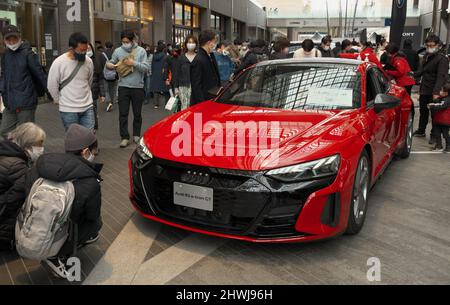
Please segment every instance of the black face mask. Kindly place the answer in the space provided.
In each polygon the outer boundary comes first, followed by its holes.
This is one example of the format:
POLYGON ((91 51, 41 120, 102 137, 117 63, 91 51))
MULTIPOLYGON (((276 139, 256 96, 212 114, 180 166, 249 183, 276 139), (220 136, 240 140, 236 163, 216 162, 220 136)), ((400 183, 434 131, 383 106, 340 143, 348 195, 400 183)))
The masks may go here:
POLYGON ((74 51, 74 56, 77 61, 84 62, 86 61, 86 54, 82 53, 78 53, 74 51))

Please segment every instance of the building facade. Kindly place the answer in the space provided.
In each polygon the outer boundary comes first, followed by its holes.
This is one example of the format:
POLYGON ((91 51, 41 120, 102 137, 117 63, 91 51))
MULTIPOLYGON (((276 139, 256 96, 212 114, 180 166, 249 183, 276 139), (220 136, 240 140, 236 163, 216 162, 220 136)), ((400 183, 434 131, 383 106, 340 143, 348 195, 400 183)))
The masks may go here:
POLYGON ((103 44, 108 41, 120 44, 120 33, 125 29, 132 29, 137 33, 141 41, 153 45, 162 40, 169 42, 182 43, 187 35, 198 34, 205 29, 212 29, 216 31, 221 40, 232 40, 238 38, 245 40, 249 39, 266 38, 266 13, 261 7, 248 0, 73 0, 0 0, 0 29, 9 24, 17 25, 23 33, 23 38, 30 42, 35 50, 40 55, 42 66, 49 66, 54 59, 67 49, 68 38, 72 32, 84 32, 92 42, 103 44))

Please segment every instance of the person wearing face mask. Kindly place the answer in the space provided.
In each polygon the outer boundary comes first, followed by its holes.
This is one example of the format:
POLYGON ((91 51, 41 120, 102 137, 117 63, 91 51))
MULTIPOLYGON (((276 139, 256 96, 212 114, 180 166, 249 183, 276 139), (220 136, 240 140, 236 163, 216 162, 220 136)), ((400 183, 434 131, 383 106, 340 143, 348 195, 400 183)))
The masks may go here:
POLYGON ((33 123, 24 123, 10 133, 7 140, 0 142, 0 250, 7 250, 13 248, 14 240, 14 232, 16 221, 16 217, 26 198, 25 192, 26 188, 25 182, 27 173, 31 167, 32 163, 36 161, 44 152, 44 142, 46 138, 45 132, 38 126, 33 123))
POLYGON ((224 87, 228 84, 234 71, 236 67, 232 60, 230 56, 230 48, 231 42, 226 41, 218 44, 218 45, 214 54, 215 58, 217 62, 220 76, 221 86, 224 87))
POLYGON ((181 55, 182 49, 183 48, 179 45, 175 45, 171 50, 165 60, 163 68, 164 74, 164 78, 166 86, 167 86, 172 93, 174 93, 175 89, 176 78, 178 77, 177 73, 176 73, 179 62, 179 59, 181 55))
POLYGON ((99 129, 98 118, 98 102, 105 103, 105 94, 106 96, 104 85, 104 79, 103 70, 101 66, 100 58, 97 58, 93 48, 92 44, 89 43, 88 51, 86 55, 91 59, 94 65, 94 70, 92 86, 91 87, 92 95, 94 103, 93 103, 95 115, 95 123, 94 130, 95 132, 99 129))
POLYGON ((212 91, 219 92, 221 85, 219 71, 216 59, 213 53, 217 46, 217 37, 215 32, 211 30, 204 30, 199 36, 199 50, 197 55, 192 62, 191 77, 192 92, 191 99, 191 105, 194 105, 215 98, 215 95, 210 92, 212 91))
POLYGON ((376 64, 379 69, 383 71, 383 67, 381 63, 376 56, 374 52, 372 43, 368 41, 361 43, 362 47, 361 46, 361 51, 358 53, 342 53, 340 54, 340 58, 351 59, 357 59, 362 61, 366 61, 367 60, 372 63, 376 64))
POLYGON ((101 184, 102 179, 100 175, 103 165, 94 162, 98 144, 96 136, 93 131, 78 124, 72 124, 67 131, 65 141, 65 149, 66 153, 53 153, 44 155, 40 157, 26 178, 26 194, 30 195, 33 184, 40 178, 46 179, 50 181, 60 182, 72 181, 75 195, 70 215, 70 220, 77 226, 78 230, 76 245, 73 241, 73 237, 68 239, 59 252, 57 256, 48 259, 42 262, 53 270, 56 274, 63 278, 67 275, 65 268, 67 259, 73 255, 73 250, 75 247, 80 248, 96 242, 99 238, 99 233, 102 226, 101 209, 101 184))
POLYGON ((286 59, 289 57, 289 53, 290 41, 286 38, 282 37, 284 38, 278 38, 275 42, 273 47, 274 51, 275 52, 270 55, 270 60, 275 60, 286 59))
POLYGON ((10 25, 4 28, 2 32, 6 49, 1 58, 0 90, 5 108, 1 123, 0 134, 4 139, 13 130, 18 126, 27 122, 34 122, 35 118, 35 113, 38 103, 38 97, 44 95, 47 91, 47 76, 39 62, 39 56, 33 52, 29 43, 22 40, 20 31, 16 26, 10 25))
POLYGON ((191 65, 197 55, 196 50, 197 50, 198 42, 197 38, 194 36, 188 36, 184 44, 184 53, 179 59, 176 72, 177 76, 174 83, 175 89, 175 93, 179 98, 181 103, 180 108, 181 112, 190 106, 191 100, 191 65))
MULTIPOLYGON (((440 92, 448 77, 449 61, 447 57, 439 52, 441 47, 441 39, 436 35, 432 34, 426 38, 425 43, 427 49, 427 53, 424 57, 422 63, 419 69, 415 74, 415 78, 421 78, 420 93, 419 104, 420 102, 420 112, 419 125, 418 130, 413 134, 417 137, 425 137, 427 126, 429 122, 429 111, 428 104, 433 103, 433 100, 436 100, 440 98, 440 92)), ((430 138, 430 144, 434 144, 435 142, 432 135, 430 138)), ((433 135, 433 129, 430 134, 433 135)))
POLYGON ((55 60, 50 68, 48 84, 48 88, 54 100, 54 103, 59 105, 60 116, 62 120, 66 132, 71 124, 79 124, 94 131, 95 127, 95 120, 94 101, 91 89, 94 78, 94 65, 92 59, 87 54, 89 46, 87 37, 81 33, 73 33, 69 39, 69 45, 70 49, 55 60))
POLYGON ((113 54, 111 59, 106 65, 107 69, 116 70, 120 77, 118 86, 119 99, 119 120, 121 141, 120 148, 126 148, 130 143, 130 136, 128 123, 130 104, 134 115, 133 123, 133 142, 138 143, 141 137, 142 119, 142 107, 145 99, 144 80, 145 75, 151 70, 147 60, 147 53, 145 49, 139 46, 136 42, 136 36, 134 32, 130 30, 126 30, 121 33, 122 47, 116 49, 113 54))
POLYGON ((328 36, 327 36, 322 39, 321 44, 318 48, 322 55, 322 57, 326 57, 331 58, 335 57, 335 56, 332 49, 331 48, 332 39, 328 36))

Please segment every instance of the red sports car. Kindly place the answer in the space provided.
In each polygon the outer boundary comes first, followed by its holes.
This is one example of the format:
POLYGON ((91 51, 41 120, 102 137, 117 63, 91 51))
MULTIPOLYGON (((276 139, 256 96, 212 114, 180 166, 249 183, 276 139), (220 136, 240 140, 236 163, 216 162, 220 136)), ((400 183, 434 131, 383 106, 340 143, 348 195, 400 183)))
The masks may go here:
POLYGON ((254 242, 299 242, 330 238, 343 233, 357 234, 363 226, 368 206, 368 192, 395 155, 407 159, 411 150, 413 121, 412 100, 404 90, 388 80, 383 72, 371 63, 340 59, 310 59, 306 60, 284 60, 261 63, 246 70, 214 100, 206 101, 167 118, 151 127, 145 134, 130 161, 130 198, 136 209, 146 218, 172 226, 199 233, 254 242))

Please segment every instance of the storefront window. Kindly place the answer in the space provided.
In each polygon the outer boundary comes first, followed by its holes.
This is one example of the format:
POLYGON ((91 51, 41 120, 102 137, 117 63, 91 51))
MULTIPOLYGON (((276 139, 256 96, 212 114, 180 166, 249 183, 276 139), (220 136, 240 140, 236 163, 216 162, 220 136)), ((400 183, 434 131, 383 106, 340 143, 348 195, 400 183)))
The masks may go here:
POLYGON ((140 9, 141 17, 142 19, 153 20, 153 11, 152 2, 150 1, 140 1, 140 9))
POLYGON ((190 27, 192 24, 192 7, 187 5, 185 5, 184 8, 184 25, 190 27))
POLYGON ((192 26, 195 28, 199 28, 200 26, 200 13, 199 8, 195 7, 193 7, 193 16, 192 20, 193 22, 192 26))
POLYGON ((178 25, 183 25, 183 5, 180 3, 175 3, 175 9, 174 13, 175 17, 175 24, 178 25))
POLYGON ((124 4, 124 15, 130 17, 137 17, 137 8, 136 1, 124 1, 123 6, 124 4))

